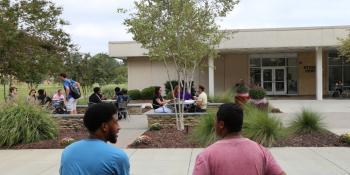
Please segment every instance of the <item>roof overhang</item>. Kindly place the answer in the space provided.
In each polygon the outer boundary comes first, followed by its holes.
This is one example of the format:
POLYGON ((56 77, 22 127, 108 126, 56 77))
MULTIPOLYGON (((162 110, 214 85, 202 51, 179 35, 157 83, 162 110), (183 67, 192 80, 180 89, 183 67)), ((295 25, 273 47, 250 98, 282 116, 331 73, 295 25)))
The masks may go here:
MULTIPOLYGON (((225 39, 219 44, 218 49, 220 53, 237 52, 265 52, 278 51, 307 50, 311 50, 316 47, 335 48, 340 45, 339 39, 347 37, 349 33, 350 26, 330 26, 326 27, 310 27, 288 28, 276 28, 254 29, 226 30, 233 34, 227 39, 225 39)), ((109 42, 109 55, 113 57, 136 57, 145 56, 148 51, 140 46, 142 45, 133 41, 129 42, 109 42)))

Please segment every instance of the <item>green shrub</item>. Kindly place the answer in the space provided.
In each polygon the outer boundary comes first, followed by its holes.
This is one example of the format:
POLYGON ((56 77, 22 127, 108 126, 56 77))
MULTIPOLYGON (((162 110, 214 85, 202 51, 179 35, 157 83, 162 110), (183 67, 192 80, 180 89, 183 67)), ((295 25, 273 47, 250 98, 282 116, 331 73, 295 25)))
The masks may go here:
POLYGON ((132 90, 130 90, 129 89, 128 94, 132 100, 137 100, 141 99, 141 94, 140 90, 136 89, 132 90))
POLYGON ((226 91, 222 94, 215 96, 213 96, 209 97, 209 102, 214 103, 232 103, 235 95, 235 91, 231 90, 228 90, 226 91))
POLYGON ((0 146, 6 146, 10 147, 16 144, 29 143, 42 140, 51 139, 55 138, 58 133, 58 125, 54 119, 51 116, 49 112, 39 106, 21 103, 17 104, 0 104, 0 111, 0 146))
POLYGON ((343 134, 340 136, 340 142, 342 142, 350 145, 350 132, 343 134))
POLYGON ((190 136, 190 140, 193 142, 198 144, 204 147, 209 145, 215 142, 217 139, 215 131, 215 117, 216 117, 215 113, 211 112, 207 112, 209 113, 201 117, 201 119, 198 125, 194 127, 194 129, 190 136))
POLYGON ((266 94, 265 90, 261 88, 254 88, 249 90, 249 95, 251 99, 259 100, 265 98, 266 94))
POLYGON ((151 125, 149 130, 151 131, 158 130, 162 129, 162 127, 160 123, 155 123, 151 125))
POLYGON ((102 87, 102 90, 101 88, 104 97, 106 97, 108 99, 113 99, 115 95, 115 87, 111 86, 105 86, 107 87, 102 87))
POLYGON ((265 146, 272 146, 274 142, 284 135, 284 129, 282 125, 282 123, 278 118, 272 117, 266 112, 258 109, 253 106, 249 105, 245 105, 244 108, 244 115, 243 134, 244 136, 249 138, 265 146))
POLYGON ((171 91, 171 83, 174 89, 177 84, 178 86, 178 82, 175 80, 171 80, 173 81, 166 81, 165 85, 164 83, 165 87, 165 94, 172 94, 170 93, 171 91))
POLYGON ((245 85, 241 85, 237 87, 236 90, 237 93, 248 93, 249 90, 248 87, 244 86, 245 85))
POLYGON ((323 122, 320 114, 309 109, 306 109, 304 108, 301 113, 299 113, 297 114, 297 118, 293 121, 291 125, 291 129, 295 132, 301 134, 305 133, 320 132, 323 130, 325 130, 325 126, 323 122))
POLYGON ((149 87, 142 89, 141 94, 141 99, 147 100, 152 99, 153 99, 154 93, 154 86, 150 86, 152 87, 149 87))

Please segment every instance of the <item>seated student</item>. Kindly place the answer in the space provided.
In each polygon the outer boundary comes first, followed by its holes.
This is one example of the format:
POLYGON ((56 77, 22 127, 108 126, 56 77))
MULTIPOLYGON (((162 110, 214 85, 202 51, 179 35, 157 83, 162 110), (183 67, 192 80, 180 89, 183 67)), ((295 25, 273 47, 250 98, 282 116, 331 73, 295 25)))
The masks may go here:
POLYGON ((98 103, 88 108, 83 119, 84 125, 87 129, 89 133, 89 138, 78 141, 66 147, 63 152, 61 158, 61 162, 59 171, 61 175, 89 175, 87 174, 96 175, 129 175, 130 164, 129 163, 129 159, 127 155, 123 150, 118 148, 115 146, 120 128, 116 119, 116 109, 113 104, 103 103, 98 103))
POLYGON ((267 175, 285 175, 284 172, 267 149, 255 142, 243 137, 241 133, 243 122, 243 111, 238 104, 229 103, 221 105, 216 115, 215 126, 216 135, 220 137, 221 139, 208 147, 197 156, 195 165, 193 175, 267 175))
POLYGON ((39 89, 38 92, 38 97, 37 95, 38 103, 41 105, 46 105, 51 103, 52 99, 46 95, 46 93, 44 89, 39 89))
POLYGON ((205 90, 204 86, 200 85, 199 84, 197 92, 198 96, 199 97, 194 97, 195 101, 195 107, 194 111, 197 112, 205 112, 207 108, 207 96, 205 92, 203 91, 205 90))
POLYGON ((26 102, 28 103, 35 104, 37 102, 36 91, 35 89, 31 89, 29 92, 28 97, 27 95, 26 102))
POLYGON ((55 101, 64 101, 65 99, 65 97, 62 92, 62 89, 58 89, 56 93, 53 95, 52 100, 55 101))
POLYGON ((9 89, 9 93, 6 99, 8 102, 15 102, 17 99, 17 88, 15 87, 10 87, 9 89))
POLYGON ((153 99, 153 103, 152 105, 155 113, 170 113, 172 112, 171 109, 167 108, 165 105, 169 102, 171 101, 169 100, 164 100, 162 96, 161 95, 162 90, 161 87, 157 86, 156 88, 155 86, 155 90, 153 99))
POLYGON ((103 98, 102 96, 100 87, 96 87, 93 89, 94 93, 90 95, 88 105, 96 104, 98 103, 102 103, 102 98, 103 98))

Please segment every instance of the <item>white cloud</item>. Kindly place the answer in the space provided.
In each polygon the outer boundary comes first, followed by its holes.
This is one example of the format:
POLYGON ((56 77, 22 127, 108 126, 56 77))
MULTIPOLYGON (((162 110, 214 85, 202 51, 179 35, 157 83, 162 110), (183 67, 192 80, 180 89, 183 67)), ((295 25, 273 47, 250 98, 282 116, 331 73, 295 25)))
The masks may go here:
MULTIPOLYGON (((237 7, 226 18, 217 20, 222 29, 245 28, 291 27, 303 26, 338 25, 350 25, 350 10, 347 9, 350 5, 350 0, 258 0, 241 0, 237 7)), ((101 52, 107 52, 108 45, 108 41, 117 41, 132 40, 131 35, 126 32, 126 28, 122 23, 126 15, 117 14, 117 9, 120 8, 132 9, 133 5, 133 0, 55 0, 53 1, 64 8, 63 18, 69 21, 71 25, 66 27, 66 31, 72 35, 73 41, 81 46, 81 51, 94 53, 101 52)))

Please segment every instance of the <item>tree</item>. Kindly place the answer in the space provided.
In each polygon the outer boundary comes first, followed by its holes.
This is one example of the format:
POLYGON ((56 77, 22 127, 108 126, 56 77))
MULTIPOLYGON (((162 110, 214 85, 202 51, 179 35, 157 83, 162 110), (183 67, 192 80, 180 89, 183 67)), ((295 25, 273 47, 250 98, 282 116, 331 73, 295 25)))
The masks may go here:
POLYGON ((70 49, 73 48, 69 35, 63 31, 62 26, 68 24, 59 17, 62 12, 62 8, 57 6, 48 0, 2 0, 0 3, 0 60, 2 63, 0 67, 0 73, 2 80, 10 77, 10 81, 14 77, 21 81, 28 82, 31 86, 39 82, 48 75, 56 73, 63 63, 70 49))
POLYGON ((338 49, 339 53, 340 51, 341 56, 343 56, 347 58, 349 62, 350 60, 350 33, 347 38, 344 39, 340 39, 341 43, 341 45, 338 49))
MULTIPOLYGON (((176 70, 176 75, 175 79, 186 89, 183 92, 190 89, 195 73, 201 66, 203 59, 210 57, 215 58, 217 54, 215 48, 225 36, 225 33, 219 31, 219 27, 215 22, 216 18, 226 16, 234 7, 239 2, 236 0, 166 0, 162 1, 158 0, 141 0, 135 2, 136 12, 130 13, 131 17, 125 20, 124 24, 128 27, 128 31, 133 34, 133 39, 142 44, 142 47, 148 49, 150 59, 162 61, 166 67, 169 80, 172 80, 169 65, 174 65, 176 70), (182 83, 184 79, 185 84, 182 83)), ((180 131, 184 129, 183 117, 184 105, 177 101, 177 103, 180 107, 179 111, 175 108, 177 123, 177 127, 180 131)), ((121 13, 123 10, 119 10, 121 13)))

